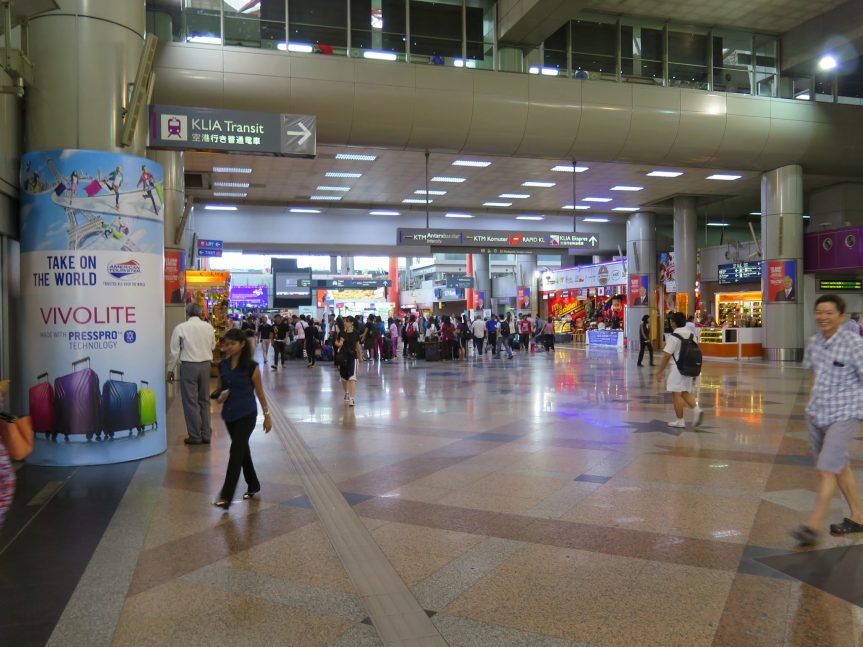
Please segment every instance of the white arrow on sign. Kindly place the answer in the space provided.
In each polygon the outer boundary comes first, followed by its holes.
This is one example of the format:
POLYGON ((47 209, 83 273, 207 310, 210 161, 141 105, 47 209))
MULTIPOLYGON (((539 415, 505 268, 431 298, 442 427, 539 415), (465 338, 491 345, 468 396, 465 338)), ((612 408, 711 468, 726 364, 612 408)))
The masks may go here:
POLYGON ((302 122, 298 122, 298 126, 300 129, 300 131, 295 131, 289 130, 285 133, 290 136, 300 136, 298 143, 301 146, 308 140, 312 133, 302 122))
POLYGON ((595 244, 599 241, 598 240, 595 236, 591 236, 588 240, 591 244, 595 244))

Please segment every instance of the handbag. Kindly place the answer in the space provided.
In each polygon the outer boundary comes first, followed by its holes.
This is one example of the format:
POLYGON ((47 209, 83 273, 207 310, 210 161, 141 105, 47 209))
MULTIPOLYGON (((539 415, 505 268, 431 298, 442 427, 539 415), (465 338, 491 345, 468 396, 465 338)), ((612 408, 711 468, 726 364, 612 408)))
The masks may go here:
POLYGON ((5 446, 12 460, 22 460, 28 456, 33 450, 34 434, 30 416, 25 416, 18 418, 3 413, 0 417, 0 440, 5 446))

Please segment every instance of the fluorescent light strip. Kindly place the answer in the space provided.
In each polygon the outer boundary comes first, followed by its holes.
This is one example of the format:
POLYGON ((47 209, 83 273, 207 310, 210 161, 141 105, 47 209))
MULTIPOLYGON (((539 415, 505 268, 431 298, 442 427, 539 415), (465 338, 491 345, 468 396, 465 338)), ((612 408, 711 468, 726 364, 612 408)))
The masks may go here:
POLYGON ((558 76, 561 71, 557 68, 551 67, 529 66, 529 73, 534 75, 539 74, 546 76, 558 76))
POLYGON ((342 196, 330 195, 312 195, 309 199, 313 201, 338 201, 342 200, 342 196))
POLYGON ((749 215, 752 216, 760 216, 763 214, 760 212, 750 212, 749 215))
POLYGON ((354 178, 354 179, 362 177, 362 173, 356 172, 337 172, 329 171, 325 173, 325 177, 334 178, 354 178))
POLYGON ((373 210, 369 211, 369 215, 380 216, 400 216, 400 211, 382 210, 373 210))
POLYGON ((705 178, 709 180, 732 181, 737 180, 742 178, 742 175, 732 174, 714 174, 705 178))
POLYGON ((556 186, 556 183, 552 182, 528 181, 522 183, 522 186, 529 187, 550 188, 556 186))
POLYGON ((582 219, 583 222, 600 223, 605 223, 609 222, 609 218, 595 217, 586 217, 582 219))
POLYGON ((335 159, 339 160, 360 161, 375 161, 377 158, 377 156, 365 154, 341 153, 335 154, 335 159))
POLYGON ((332 186, 319 186, 315 189, 318 191, 346 192, 350 190, 350 187, 332 186))
POLYGON ((369 59, 391 61, 397 61, 397 54, 390 52, 383 52, 377 51, 367 50, 363 52, 363 57, 369 59))
POLYGON ((436 182, 447 183, 461 183, 465 182, 467 178, 460 177, 440 176, 432 177, 430 181, 436 182))
POLYGON ((402 200, 402 203, 409 204, 430 204, 434 201, 431 199, 421 199, 407 198, 402 200))
POLYGON ((489 161, 469 160, 457 160, 452 163, 453 167, 454 166, 485 168, 491 165, 493 163, 489 161))
POLYGON ((635 192, 640 191, 645 188, 641 186, 634 186, 618 185, 611 188, 612 191, 622 191, 635 192))
POLYGON ((222 43, 222 39, 218 37, 208 36, 195 35, 191 36, 187 36, 186 41, 192 43, 204 44, 221 45, 222 43))
POLYGON ((709 222, 705 225, 712 227, 727 227, 731 226, 727 223, 713 222, 709 222))
POLYGON ((518 199, 526 199, 531 197, 530 194, 521 194, 509 193, 499 194, 499 198, 518 199))
POLYGON ((557 165, 553 167, 552 166, 551 171, 560 172, 581 173, 589 170, 589 167, 583 166, 561 165, 557 165))
POLYGON ((245 167, 213 167, 213 172, 220 173, 230 173, 251 174, 253 169, 245 167))
POLYGON ((447 218, 473 218, 475 217, 471 214, 463 213, 449 213, 445 214, 446 219, 447 218))
POLYGON ((484 201, 483 206, 490 207, 508 207, 512 205, 512 203, 510 202, 485 202, 484 201))
POLYGON ((605 203, 610 202, 613 200, 610 198, 588 197, 587 197, 582 200, 586 202, 590 202, 605 203))
POLYGON ((647 176, 655 177, 674 178, 681 176, 684 172, 674 171, 655 170, 651 172, 647 173, 647 176))
POLYGON ((230 197, 243 198, 247 197, 248 193, 244 192, 213 192, 213 197, 230 197))
POLYGON ((539 221, 544 220, 544 216, 527 215, 524 215, 520 216, 516 216, 515 220, 516 219, 518 220, 522 220, 539 221))
POLYGON ((205 205, 204 210, 221 211, 237 211, 238 208, 236 206, 224 205, 205 205))
POLYGON ((288 210, 292 213, 315 214, 321 213, 319 209, 303 208, 291 208, 288 210))
POLYGON ((237 182, 221 181, 212 182, 214 187, 239 188, 249 188, 250 184, 246 182, 237 182))
POLYGON ((419 195, 429 195, 442 196, 447 194, 447 191, 443 190, 431 190, 419 189, 414 192, 414 194, 419 195))
POLYGON ((591 208, 589 205, 564 205, 562 208, 565 210, 587 210, 591 208))
POLYGON ((612 209, 612 211, 623 212, 634 212, 638 211, 640 207, 617 207, 612 209))
POLYGON ((277 49, 281 51, 286 51, 302 53, 313 53, 313 46, 308 44, 296 43, 287 43, 281 42, 277 44, 277 49))

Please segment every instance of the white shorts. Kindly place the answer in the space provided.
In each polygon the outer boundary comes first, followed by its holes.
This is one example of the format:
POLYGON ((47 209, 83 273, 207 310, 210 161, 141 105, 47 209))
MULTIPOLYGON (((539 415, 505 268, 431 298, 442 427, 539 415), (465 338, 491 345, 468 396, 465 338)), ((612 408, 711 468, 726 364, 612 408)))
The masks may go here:
POLYGON ((666 388, 668 392, 694 392, 696 384, 696 378, 682 376, 678 370, 673 358, 669 364, 670 368, 667 378, 666 388))

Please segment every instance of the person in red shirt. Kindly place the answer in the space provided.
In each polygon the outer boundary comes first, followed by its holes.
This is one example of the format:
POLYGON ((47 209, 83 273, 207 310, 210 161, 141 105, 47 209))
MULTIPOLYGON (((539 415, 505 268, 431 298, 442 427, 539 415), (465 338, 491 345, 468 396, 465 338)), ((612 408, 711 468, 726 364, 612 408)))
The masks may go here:
POLYGON ((529 316, 523 313, 518 323, 519 340, 521 348, 526 352, 529 348, 532 329, 532 325, 529 316))

